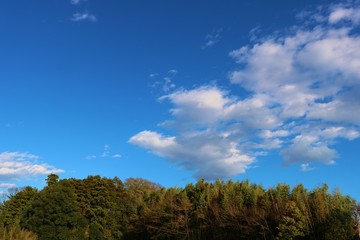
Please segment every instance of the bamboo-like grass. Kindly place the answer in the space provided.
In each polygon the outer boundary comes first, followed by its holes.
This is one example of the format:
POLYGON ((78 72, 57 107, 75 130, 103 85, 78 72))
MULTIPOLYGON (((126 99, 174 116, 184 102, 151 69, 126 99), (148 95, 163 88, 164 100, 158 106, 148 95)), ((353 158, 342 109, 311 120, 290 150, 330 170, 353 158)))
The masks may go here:
POLYGON ((38 239, 35 233, 32 232, 27 230, 16 227, 11 227, 7 228, 1 229, 2 234, 0 236, 1 236, 1 240, 36 240, 38 239))

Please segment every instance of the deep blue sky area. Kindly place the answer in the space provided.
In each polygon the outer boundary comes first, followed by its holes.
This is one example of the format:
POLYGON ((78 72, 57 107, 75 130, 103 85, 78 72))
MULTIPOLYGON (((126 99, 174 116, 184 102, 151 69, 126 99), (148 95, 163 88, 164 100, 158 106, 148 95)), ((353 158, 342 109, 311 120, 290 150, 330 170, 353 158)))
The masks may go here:
POLYGON ((170 1, 70 0, 2 0, 0 5, 0 193, 6 194, 8 188, 28 185, 42 188, 47 174, 56 172, 62 178, 81 178, 98 174, 105 177, 119 176, 123 180, 130 177, 141 177, 166 186, 183 186, 200 178, 211 181, 217 178, 241 180, 246 179, 267 187, 286 182, 293 186, 300 183, 311 189, 325 183, 359 200, 360 195, 355 184, 359 181, 360 111, 360 35, 360 1, 278 1, 253 0, 241 1, 170 1))

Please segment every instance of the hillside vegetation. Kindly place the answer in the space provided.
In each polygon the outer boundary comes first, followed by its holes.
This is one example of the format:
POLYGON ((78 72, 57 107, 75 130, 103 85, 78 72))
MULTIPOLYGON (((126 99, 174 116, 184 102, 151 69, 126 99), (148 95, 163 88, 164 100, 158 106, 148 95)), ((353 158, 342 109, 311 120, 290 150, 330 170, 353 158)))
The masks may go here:
POLYGON ((123 182, 118 178, 109 179, 98 176, 90 176, 85 179, 69 179, 59 180, 57 175, 52 174, 47 177, 47 186, 40 191, 31 187, 26 187, 10 197, 0 205, 0 239, 12 239, 66 240, 73 239, 106 240, 125 239, 284 239, 337 239, 359 239, 359 217, 360 209, 354 200, 336 191, 330 194, 326 185, 309 191, 300 184, 291 189, 286 183, 265 190, 261 185, 252 184, 248 181, 234 182, 230 180, 226 182, 218 180, 212 183, 200 180, 195 184, 189 184, 182 188, 165 188, 143 179, 131 178, 123 182))

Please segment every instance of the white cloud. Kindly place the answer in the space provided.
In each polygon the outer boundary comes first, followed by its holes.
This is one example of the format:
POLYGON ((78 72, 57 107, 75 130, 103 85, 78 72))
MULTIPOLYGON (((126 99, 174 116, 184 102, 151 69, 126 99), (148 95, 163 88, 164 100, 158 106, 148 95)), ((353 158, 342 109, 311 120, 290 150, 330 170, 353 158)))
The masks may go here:
POLYGON ((357 125, 360 125, 360 110, 359 105, 360 99, 353 101, 341 100, 341 94, 338 98, 330 102, 314 104, 310 110, 307 116, 311 119, 323 119, 328 121, 339 122, 345 122, 357 125))
POLYGON ((289 131, 285 130, 269 131, 271 130, 264 130, 263 132, 262 130, 261 137, 265 139, 279 137, 286 137, 290 135, 289 131))
POLYGON ((81 12, 83 13, 78 12, 73 14, 71 20, 72 21, 76 22, 81 21, 86 21, 95 22, 97 21, 97 17, 96 19, 95 15, 91 14, 91 13, 87 11, 85 12, 81 12))
POLYGON ((79 5, 83 2, 88 1, 86 0, 70 0, 70 3, 73 5, 79 5))
POLYGON ((172 89, 176 87, 177 86, 173 83, 171 78, 169 77, 164 77, 163 79, 164 81, 162 89, 164 92, 168 92, 172 89))
POLYGON ((158 149, 157 152, 160 155, 164 156, 167 154, 161 150, 164 149, 169 148, 173 148, 176 146, 175 137, 165 137, 155 132, 149 131, 143 131, 139 133, 130 138, 129 142, 131 143, 140 144, 144 147, 148 149, 154 149, 154 150, 158 149))
MULTIPOLYGON (((254 117, 247 113, 245 114, 240 113, 245 109, 249 109, 253 106, 262 107, 263 105, 261 98, 241 101, 229 96, 227 92, 213 86, 205 86, 190 90, 180 90, 161 98, 161 100, 169 100, 174 106, 170 111, 173 119, 163 122, 161 126, 169 128, 177 132, 177 136, 165 136, 159 133, 151 131, 144 131, 137 134, 130 138, 129 142, 135 144, 148 150, 159 156, 164 157, 181 166, 182 168, 195 171, 194 176, 208 179, 223 178, 236 175, 244 172, 255 161, 255 156, 259 155, 259 150, 254 150, 260 147, 250 142, 248 138, 250 134, 247 126, 257 129, 264 125, 258 123, 254 124, 254 117), (247 144, 238 144, 243 139, 247 144)), ((269 149, 278 147, 282 144, 278 138, 265 141, 259 141, 263 148, 269 149)), ((278 135, 284 134, 279 131, 278 135)))
POLYGON ((96 155, 89 155, 84 158, 88 160, 95 159, 98 157, 96 155))
POLYGON ((341 21, 350 21, 354 23, 355 24, 359 24, 360 22, 360 9, 359 7, 355 8, 350 7, 346 7, 342 5, 338 5, 338 6, 333 8, 329 16, 328 20, 330 24, 335 24, 340 22, 341 21))
POLYGON ((25 178, 40 175, 47 175, 51 173, 60 173, 64 171, 54 167, 45 163, 38 163, 39 157, 28 153, 12 152, 2 152, 0 155, 0 179, 12 179, 12 180, 21 178, 25 178))
POLYGON ((317 135, 325 139, 332 139, 340 137, 345 138, 349 140, 351 140, 355 139, 359 137, 359 132, 356 130, 348 127, 338 126, 332 126, 327 128, 320 130, 322 131, 318 131, 317 135))
MULTIPOLYGON (((308 16, 313 25, 308 24, 304 27, 295 26, 283 34, 277 33, 271 36, 265 37, 253 44, 241 47, 228 53, 238 64, 238 68, 229 73, 231 83, 239 85, 250 94, 244 96, 235 96, 215 86, 204 86, 189 90, 178 90, 159 98, 168 101, 173 105, 170 110, 171 118, 158 125, 171 131, 173 136, 165 136, 159 132, 143 131, 132 137, 129 141, 177 164, 186 169, 195 171, 195 176, 209 179, 232 176, 242 173, 253 164, 257 156, 266 155, 268 151, 278 150, 284 161, 285 165, 298 164, 302 170, 311 170, 310 163, 319 162, 332 165, 338 157, 335 146, 339 139, 353 140, 360 136, 360 35, 354 31, 357 8, 352 10, 351 14, 347 13, 337 17, 337 25, 320 19, 330 18, 331 14, 335 14, 336 9, 331 6, 328 16, 308 16), (346 17, 349 21, 339 21, 346 17)), ((336 14, 331 21, 335 22, 336 14)))
MULTIPOLYGON (((178 71, 179 70, 174 69, 170 69, 162 78, 163 79, 158 79, 154 82, 151 85, 152 88, 159 88, 165 93, 167 93, 176 87, 176 85, 173 81, 173 78, 177 75, 178 71)), ((161 75, 157 73, 153 73, 149 75, 150 78, 155 79, 161 75)))
POLYGON ((170 69, 168 72, 168 74, 173 76, 177 74, 178 72, 178 70, 176 69, 170 69))
POLYGON ((103 148, 102 154, 101 152, 99 155, 89 155, 85 157, 85 159, 90 160, 100 158, 120 158, 122 157, 121 154, 117 153, 113 154, 112 155, 110 149, 112 148, 107 144, 105 144, 103 148))
POLYGON ((10 183, 0 183, 0 188, 12 188, 16 186, 16 184, 10 183))
POLYGON ((106 144, 105 146, 104 144, 104 148, 103 151, 100 155, 100 157, 104 158, 109 156, 110 152, 110 146, 106 144))
MULTIPOLYGON (((310 30, 296 27, 294 33, 282 36, 276 35, 267 38, 261 42, 250 46, 245 46, 230 52, 230 56, 236 59, 240 66, 239 70, 231 71, 230 78, 232 83, 241 85, 255 96, 259 94, 265 95, 270 100, 265 108, 268 112, 265 117, 279 116, 281 125, 278 129, 288 131, 295 137, 286 139, 292 143, 280 151, 286 163, 320 161, 332 164, 337 156, 336 150, 329 147, 338 138, 343 138, 351 140, 359 137, 360 115, 360 37, 352 32, 353 25, 325 25, 316 26, 310 30), (325 130, 318 131, 319 137, 315 142, 309 142, 309 137, 315 134, 312 128, 299 127, 306 123, 325 130), (294 126, 290 130, 286 128, 286 121, 293 121, 294 126)), ((352 23, 357 23, 358 8, 349 8, 345 9, 335 8, 329 14, 329 22, 334 23, 344 19, 351 20, 352 23)), ((265 130, 262 137, 270 137, 269 130, 265 130)))
POLYGON ((236 146, 236 143, 220 136, 215 132, 199 132, 194 135, 186 134, 176 137, 166 137, 158 133, 150 131, 143 131, 133 136, 129 141, 130 143, 135 144, 149 150, 159 156, 164 157, 178 164, 183 168, 187 170, 195 170, 194 177, 209 179, 222 178, 236 175, 245 171, 249 164, 253 162, 253 158, 247 155, 242 153, 240 149, 236 146))
POLYGON ((310 164, 309 163, 305 163, 300 165, 302 171, 311 171, 315 169, 315 168, 310 167, 310 164))
POLYGON ((323 142, 316 137, 312 136, 308 136, 298 135, 293 139, 293 143, 289 146, 284 148, 280 153, 284 158, 285 164, 300 163, 305 163, 319 161, 327 164, 331 164, 336 163, 334 159, 338 157, 338 156, 335 150, 328 147, 326 143, 323 142))
POLYGON ((224 106, 231 100, 225 97, 223 92, 218 89, 214 87, 203 87, 190 91, 178 91, 171 94, 165 96, 160 99, 168 99, 176 106, 171 111, 172 115, 176 117, 182 125, 189 124, 193 125, 194 123, 199 124, 205 125, 217 122, 220 118, 223 113, 224 106))
POLYGON ((159 75, 158 73, 152 73, 148 75, 150 76, 148 77, 153 78, 159 75))
POLYGON ((272 105, 271 101, 273 101, 265 95, 259 94, 237 102, 228 106, 225 111, 226 116, 239 122, 245 127, 253 129, 272 129, 280 125, 281 122, 277 116, 278 112, 272 111, 268 108, 272 105))
POLYGON ((205 36, 205 41, 206 41, 202 46, 201 48, 204 49, 208 48, 213 46, 219 42, 221 38, 221 34, 222 30, 221 28, 215 30, 211 33, 205 36))

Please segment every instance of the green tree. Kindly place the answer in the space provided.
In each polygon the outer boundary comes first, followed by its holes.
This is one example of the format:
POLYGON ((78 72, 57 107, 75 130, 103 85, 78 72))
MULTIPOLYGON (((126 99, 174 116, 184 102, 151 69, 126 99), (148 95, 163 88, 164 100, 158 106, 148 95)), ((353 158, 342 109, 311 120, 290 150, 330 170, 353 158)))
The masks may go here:
POLYGON ((163 190, 159 190, 157 196, 159 197, 157 203, 153 203, 150 207, 150 211, 146 214, 145 219, 147 229, 152 238, 157 239, 188 239, 190 236, 190 231, 189 224, 190 218, 189 214, 192 208, 192 206, 185 193, 182 189, 176 188, 170 188, 165 191, 163 190))
POLYGON ((146 225, 146 217, 150 210, 149 206, 158 199, 157 193, 162 189, 158 184, 139 178, 128 178, 125 182, 124 203, 125 203, 124 207, 126 210, 126 239, 148 239, 149 237, 146 225))
POLYGON ((60 240, 77 239, 82 239, 85 233, 85 229, 84 228, 86 224, 84 219, 79 213, 76 200, 76 196, 73 188, 68 181, 64 180, 46 187, 36 195, 27 209, 24 214, 24 218, 22 222, 23 227, 32 231, 38 235, 40 240, 60 240))
POLYGON ((282 218, 280 221, 278 228, 279 232, 277 238, 275 239, 282 240, 292 240, 300 236, 305 236, 308 232, 308 230, 305 217, 297 206, 295 202, 291 201, 286 204, 285 210, 286 208, 286 213, 282 218))
POLYGON ((59 178, 59 176, 55 174, 49 174, 46 180, 47 185, 49 186, 54 184, 58 182, 59 178))
POLYGON ((287 184, 281 184, 266 190, 260 185, 252 184, 247 180, 240 182, 216 180, 213 184, 200 179, 196 184, 189 184, 184 188, 164 188, 147 180, 136 178, 127 179, 124 184, 117 178, 111 179, 98 176, 90 176, 84 179, 68 179, 58 180, 58 175, 48 175, 47 181, 48 185, 41 191, 28 187, 10 196, 8 200, 0 204, 0 235, 4 239, 14 235, 16 239, 21 239, 24 234, 37 234, 40 240, 52 239, 89 240, 148 239, 301 239, 315 240, 320 239, 352 240, 359 239, 359 208, 353 199, 336 191, 330 194, 326 185, 308 192, 301 184, 291 189, 287 184))
POLYGON ((23 188, 22 190, 18 192, 14 195, 9 197, 9 199, 3 203, 1 208, 0 215, 0 223, 3 227, 10 228, 8 227, 13 227, 17 228, 18 227, 23 216, 24 211, 31 202, 32 200, 36 195, 38 191, 34 188, 28 186, 28 187, 23 188))

